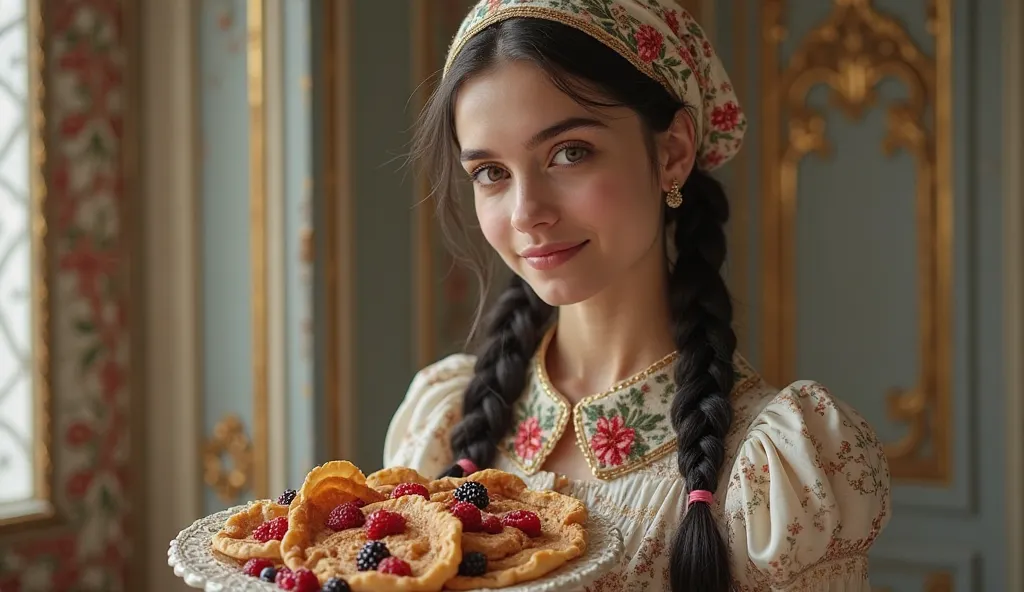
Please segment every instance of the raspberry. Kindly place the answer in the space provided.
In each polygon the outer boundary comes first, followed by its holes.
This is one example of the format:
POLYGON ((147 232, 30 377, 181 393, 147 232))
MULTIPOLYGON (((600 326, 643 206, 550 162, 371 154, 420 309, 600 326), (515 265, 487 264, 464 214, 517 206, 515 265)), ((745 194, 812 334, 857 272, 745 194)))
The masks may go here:
POLYGON ((479 508, 470 503, 458 501, 450 506, 450 512, 462 521, 463 525, 464 532, 474 532, 482 530, 482 516, 479 508))
POLYGON ((486 508, 490 502, 487 489, 482 483, 470 481, 458 486, 454 492, 454 498, 460 501, 470 503, 482 510, 486 508))
POLYGON ((376 510, 367 517, 365 525, 367 539, 378 540, 388 535, 401 534, 405 529, 406 522, 404 517, 400 514, 386 510, 376 510))
POLYGON ((487 571, 487 558, 483 553, 477 552, 467 552, 464 556, 458 570, 459 575, 472 577, 481 576, 487 571))
POLYGON ((490 534, 500 534, 503 530, 503 526, 500 518, 492 514, 484 514, 482 520, 482 530, 490 534))
POLYGON ((541 532, 541 523, 539 517, 535 513, 525 510, 515 510, 507 513, 502 517, 502 521, 503 525, 520 529, 529 536, 533 537, 540 536, 541 532))
POLYGON ((293 592, 318 592, 320 589, 320 584, 316 575, 308 569, 301 568, 294 572, 294 581, 293 592))
POLYGON ((408 495, 420 495, 429 501, 429 492, 424 485, 417 483, 402 483, 395 487, 391 494, 391 498, 393 499, 408 495))
POLYGON ((268 559, 258 558, 248 559, 243 568, 243 572, 247 575, 253 577, 259 577, 264 568, 273 566, 273 562, 268 559))
POLYGON ((274 567, 266 567, 260 572, 259 578, 261 581, 273 583, 276 579, 277 571, 274 567))
POLYGON ((288 529, 288 521, 287 517, 282 516, 260 524, 252 533, 253 538, 260 542, 267 542, 271 540, 282 540, 288 529))
POLYGON ((350 588, 347 582, 340 578, 335 577, 328 580, 321 589, 321 592, 350 592, 350 588))
POLYGON ((278 497, 277 502, 280 505, 290 505, 294 499, 297 492, 293 489, 287 489, 278 497))
POLYGON ((278 587, 284 590, 293 590, 295 585, 295 578, 293 573, 288 567, 283 567, 276 573, 275 582, 278 587))
POLYGON ((390 556, 390 553, 385 544, 379 541, 369 541, 360 550, 357 556, 357 567, 358 571, 372 571, 376 569, 382 560, 390 556))
POLYGON ((363 513, 355 503, 348 502, 339 505, 332 510, 325 522, 326 526, 335 531, 339 531, 362 526, 365 522, 365 517, 363 513))
POLYGON ((412 571, 410 565, 402 559, 393 556, 383 559, 379 564, 377 570, 379 572, 399 576, 412 576, 412 571))

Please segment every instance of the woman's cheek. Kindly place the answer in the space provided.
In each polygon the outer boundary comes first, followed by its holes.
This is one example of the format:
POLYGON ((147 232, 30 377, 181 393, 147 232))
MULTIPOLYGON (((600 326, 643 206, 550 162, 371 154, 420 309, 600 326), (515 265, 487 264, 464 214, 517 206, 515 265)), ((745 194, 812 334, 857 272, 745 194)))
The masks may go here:
POLYGON ((479 225, 486 241, 500 254, 504 256, 510 251, 514 250, 511 239, 511 226, 509 214, 503 211, 498 203, 484 204, 478 199, 475 206, 479 225))

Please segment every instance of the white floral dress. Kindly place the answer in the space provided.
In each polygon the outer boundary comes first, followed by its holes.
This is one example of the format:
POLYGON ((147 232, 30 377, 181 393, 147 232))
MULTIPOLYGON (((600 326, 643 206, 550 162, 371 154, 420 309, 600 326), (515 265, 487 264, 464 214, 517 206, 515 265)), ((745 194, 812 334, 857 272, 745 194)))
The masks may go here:
MULTIPOLYGON (((890 518, 890 471, 881 446, 870 426, 851 408, 814 381, 795 382, 781 391, 770 387, 737 355, 737 380, 733 394, 734 422, 727 439, 727 459, 713 508, 730 550, 735 591, 869 591, 867 553, 890 518)), ((588 588, 591 592, 668 590, 671 536, 680 521, 686 497, 685 485, 676 468, 674 433, 668 416, 672 393, 671 356, 607 391, 587 398, 573 407, 549 384, 542 363, 544 342, 533 362, 528 389, 515 405, 514 429, 502 442, 495 468, 517 473, 535 489, 550 489, 566 481, 540 469, 570 420, 575 422, 578 443, 598 481, 571 481, 560 489, 583 500, 591 510, 612 518, 625 536, 626 552, 621 569, 588 588)), ((384 466, 408 466, 433 477, 453 464, 448 435, 461 416, 462 396, 472 376, 474 357, 457 353, 419 371, 390 425, 385 444, 384 466)))

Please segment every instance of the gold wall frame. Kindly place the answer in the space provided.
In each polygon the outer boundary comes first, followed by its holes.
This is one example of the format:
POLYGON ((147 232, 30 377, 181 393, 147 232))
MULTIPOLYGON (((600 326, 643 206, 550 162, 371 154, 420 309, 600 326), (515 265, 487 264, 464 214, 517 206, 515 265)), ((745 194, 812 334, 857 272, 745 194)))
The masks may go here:
POLYGON ((354 337, 355 283, 354 195, 351 183, 352 151, 350 135, 351 109, 351 39, 352 3, 333 0, 323 0, 321 6, 324 38, 321 67, 318 76, 322 89, 323 129, 327 130, 321 166, 322 212, 324 223, 323 254, 325 303, 323 327, 325 332, 324 347, 324 400, 326 412, 324 428, 328 444, 327 452, 335 459, 351 458, 355 451, 355 410, 354 337))
POLYGON ((29 198, 30 210, 29 215, 32 246, 31 264, 32 366, 33 370, 32 395, 33 430, 32 443, 34 495, 26 511, 0 519, 0 534, 49 526, 60 520, 52 495, 56 486, 54 466, 52 367, 50 352, 52 348, 52 324, 50 286, 53 275, 51 261, 51 238, 49 232, 49 216, 52 209, 49 204, 46 179, 47 161, 46 82, 48 75, 45 53, 46 34, 42 0, 28 0, 26 4, 28 24, 28 59, 30 104, 29 143, 30 159, 29 198))
POLYGON ((817 84, 827 85, 842 112, 856 121, 874 101, 874 86, 888 75, 904 82, 910 98, 888 108, 888 130, 882 146, 887 154, 902 148, 915 158, 918 267, 920 291, 920 365, 917 384, 908 389, 893 389, 886 397, 889 417, 908 426, 905 437, 886 446, 893 477, 906 481, 944 484, 951 478, 950 441, 952 239, 951 120, 952 33, 950 0, 926 0, 928 29, 936 44, 934 59, 923 53, 900 23, 876 10, 870 0, 835 0, 832 14, 802 40, 789 62, 783 66, 779 59, 779 45, 787 33, 783 22, 784 0, 766 0, 762 8, 763 144, 762 167, 763 204, 762 231, 763 294, 762 309, 762 354, 764 375, 776 384, 786 384, 794 378, 796 311, 794 234, 799 162, 809 154, 828 155, 824 116, 805 104, 807 93, 817 84))
POLYGON ((253 382, 252 425, 254 452, 254 467, 252 483, 252 494, 261 499, 268 496, 269 461, 268 440, 268 333, 269 318, 267 308, 268 283, 267 278, 267 215, 266 168, 267 160, 266 139, 265 70, 264 0, 248 0, 246 12, 247 40, 246 68, 247 72, 247 91, 250 119, 249 123, 250 239, 252 283, 252 346, 253 382))

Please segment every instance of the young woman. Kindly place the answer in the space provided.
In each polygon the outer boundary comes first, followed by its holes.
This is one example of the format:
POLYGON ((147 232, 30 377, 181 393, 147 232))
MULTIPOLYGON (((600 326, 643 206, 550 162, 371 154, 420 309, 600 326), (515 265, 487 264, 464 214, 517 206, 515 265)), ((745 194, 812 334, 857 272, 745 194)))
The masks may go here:
POLYGON ((701 592, 781 590, 868 591, 868 551, 890 517, 890 473, 879 441, 863 418, 819 384, 803 380, 780 390, 768 386, 737 352, 730 297, 720 273, 726 254, 724 226, 730 209, 721 185, 707 173, 738 151, 746 123, 722 65, 697 23, 669 0, 482 0, 469 14, 452 43, 442 79, 423 115, 416 148, 434 178, 438 207, 459 229, 456 170, 472 179, 477 220, 485 238, 514 274, 487 316, 478 354, 450 356, 418 373, 387 434, 385 462, 441 476, 494 467, 519 474, 535 488, 559 488, 584 500, 592 511, 612 517, 623 532, 628 552, 620 569, 594 586, 593 590, 663 590, 701 592))

